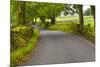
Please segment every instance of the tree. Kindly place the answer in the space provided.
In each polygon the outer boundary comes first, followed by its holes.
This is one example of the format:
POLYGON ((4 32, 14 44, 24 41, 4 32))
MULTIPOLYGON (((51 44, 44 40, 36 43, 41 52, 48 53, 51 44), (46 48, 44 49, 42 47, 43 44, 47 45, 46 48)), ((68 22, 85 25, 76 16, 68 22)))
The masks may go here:
POLYGON ((65 16, 69 15, 73 15, 78 12, 77 11, 77 10, 75 5, 68 4, 64 4, 64 10, 63 11, 65 16))
MULTIPOLYGON (((53 3, 52 5, 51 3, 51 9, 48 14, 49 14, 49 15, 51 19, 51 24, 55 24, 55 18, 60 15, 64 8, 64 5, 62 4, 57 4, 53 3), (51 13, 51 14, 50 15, 50 13, 51 13)), ((49 9, 50 9, 50 8, 49 7, 49 9)))
POLYGON ((83 5, 78 5, 79 13, 79 18, 81 27, 82 26, 84 25, 83 16, 83 5))
POLYGON ((26 19, 25 21, 26 17, 25 12, 26 2, 24 1, 19 1, 11 0, 11 23, 15 25, 19 25, 17 26, 21 25, 25 25, 26 19))
POLYGON ((69 5, 71 4, 67 5, 66 3, 64 10, 64 14, 66 15, 70 14, 71 15, 77 14, 75 13, 79 14, 79 18, 80 24, 82 27, 84 23, 83 18, 83 5, 69 5))
POLYGON ((38 13, 38 17, 40 17, 41 22, 45 23, 46 18, 47 19, 51 19, 51 24, 55 24, 55 19, 58 15, 59 16, 63 9, 63 4, 59 4, 51 3, 37 3, 38 5, 38 11, 37 9, 38 13))
POLYGON ((51 10, 52 8, 51 13, 52 11, 51 18, 51 24, 55 24, 55 20, 56 14, 56 7, 55 9, 56 5, 57 4, 53 4, 51 10))
POLYGON ((19 25, 26 25, 26 17, 25 12, 26 2, 24 1, 18 1, 19 4, 18 9, 18 15, 19 21, 19 25))
POLYGON ((84 15, 87 16, 91 15, 91 9, 89 7, 88 9, 84 11, 84 15))
POLYGON ((91 12, 93 16, 94 20, 94 32, 95 30, 95 6, 93 5, 91 5, 91 12))
POLYGON ((71 7, 71 11, 74 11, 72 12, 73 16, 75 13, 79 14, 79 20, 80 24, 77 25, 78 29, 79 32, 82 33, 83 29, 84 22, 83 17, 83 5, 72 5, 71 7))
POLYGON ((94 21, 95 19, 95 6, 93 5, 91 5, 91 12, 93 15, 94 21))
POLYGON ((34 19, 37 17, 38 13, 37 14, 38 6, 35 2, 27 2, 26 5, 26 19, 27 23, 30 22, 35 23, 34 19))
POLYGON ((10 3, 11 4, 10 7, 11 8, 10 11, 10 17, 11 15, 10 21, 12 25, 16 25, 18 22, 17 11, 18 13, 18 2, 14 0, 11 0, 10 3))

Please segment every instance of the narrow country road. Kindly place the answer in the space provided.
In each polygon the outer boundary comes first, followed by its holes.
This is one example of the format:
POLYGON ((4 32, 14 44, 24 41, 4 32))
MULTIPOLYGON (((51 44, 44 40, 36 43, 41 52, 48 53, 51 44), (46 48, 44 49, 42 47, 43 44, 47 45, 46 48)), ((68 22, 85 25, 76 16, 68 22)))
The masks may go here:
POLYGON ((38 47, 36 52, 32 54, 32 58, 24 64, 22 65, 33 65, 48 64, 52 64, 65 63, 69 63, 80 62, 84 62, 95 61, 95 50, 94 43, 91 42, 82 37, 75 35, 74 35, 70 33, 65 33, 60 31, 56 31, 42 30, 41 33, 40 40, 38 44, 38 47))

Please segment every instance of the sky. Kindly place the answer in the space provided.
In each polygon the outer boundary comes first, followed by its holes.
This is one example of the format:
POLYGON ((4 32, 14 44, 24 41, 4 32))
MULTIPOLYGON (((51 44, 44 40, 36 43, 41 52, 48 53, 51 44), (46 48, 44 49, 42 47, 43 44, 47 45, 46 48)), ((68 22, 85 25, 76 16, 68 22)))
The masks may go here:
POLYGON ((87 9, 91 7, 87 5, 84 5, 83 7, 83 11, 87 10, 87 9))

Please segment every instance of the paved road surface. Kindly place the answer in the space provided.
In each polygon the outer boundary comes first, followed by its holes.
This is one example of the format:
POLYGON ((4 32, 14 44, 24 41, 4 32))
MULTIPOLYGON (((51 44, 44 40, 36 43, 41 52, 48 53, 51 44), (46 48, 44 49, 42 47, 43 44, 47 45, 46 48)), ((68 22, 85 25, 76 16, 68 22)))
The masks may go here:
POLYGON ((43 30, 42 29, 41 34, 40 40, 38 44, 39 45, 37 50, 36 52, 32 54, 32 58, 27 62, 24 64, 22 65, 35 65, 48 64, 52 64, 65 63, 69 63, 80 62, 84 62, 95 61, 95 48, 93 43, 79 36, 74 35, 70 33, 66 33, 59 31, 47 31, 43 30))

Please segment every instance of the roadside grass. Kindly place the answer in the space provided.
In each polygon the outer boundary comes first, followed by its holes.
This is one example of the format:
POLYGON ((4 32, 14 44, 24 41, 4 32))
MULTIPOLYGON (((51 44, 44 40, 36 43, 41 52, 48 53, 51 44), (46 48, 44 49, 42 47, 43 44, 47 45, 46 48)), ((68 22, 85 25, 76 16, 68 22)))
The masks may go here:
POLYGON ((35 49, 37 45, 36 44, 38 40, 39 34, 40 36, 39 30, 35 29, 34 32, 34 33, 33 37, 32 37, 27 45, 27 46, 24 47, 15 51, 11 52, 10 59, 11 57, 11 65, 9 66, 14 67, 19 64, 24 63, 22 62, 26 60, 25 59, 30 52, 33 52, 31 51, 35 49))

